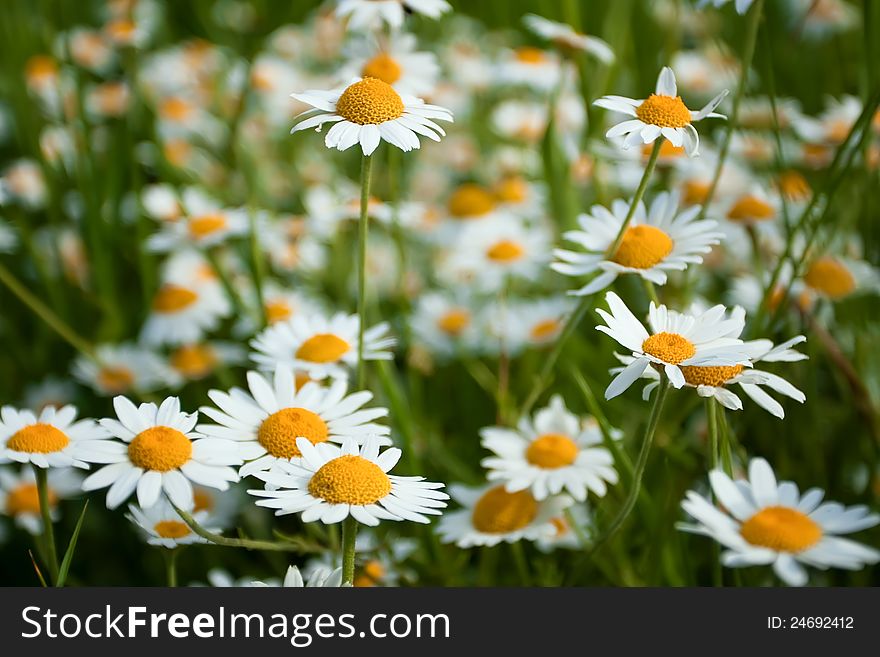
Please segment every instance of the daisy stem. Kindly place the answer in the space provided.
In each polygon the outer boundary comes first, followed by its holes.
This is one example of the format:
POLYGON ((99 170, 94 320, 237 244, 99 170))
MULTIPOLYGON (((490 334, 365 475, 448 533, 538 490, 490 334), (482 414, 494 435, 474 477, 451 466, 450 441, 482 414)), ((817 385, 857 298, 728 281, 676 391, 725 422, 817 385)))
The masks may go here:
POLYGON ((164 553, 166 569, 166 581, 167 587, 173 588, 177 588, 177 558, 179 550, 178 548, 173 548, 171 549, 165 549, 164 553))
POLYGON ((222 267, 215 249, 206 249, 204 252, 206 257, 214 272, 218 277, 225 292, 233 306, 237 316, 244 316, 247 312, 240 296, 236 290, 231 279, 222 267))
POLYGON ((361 179, 361 190, 358 245, 358 287, 357 310, 359 320, 357 358, 357 377, 358 389, 364 389, 366 382, 366 370, 363 359, 364 343, 364 332, 366 320, 366 269, 368 226, 369 217, 368 213, 372 160, 372 156, 364 155, 362 160, 361 179))
MULTIPOLYGON (((717 415, 717 425, 719 429, 720 441, 719 448, 722 467, 725 473, 732 478, 733 474, 733 468, 731 442, 724 408, 722 407, 717 415)), ((717 400, 713 400, 713 405, 718 406, 717 400)))
POLYGON ((705 402, 707 418, 707 426, 709 438, 709 448, 710 454, 709 463, 712 470, 717 469, 719 458, 719 444, 718 431, 717 408, 716 403, 714 398, 708 397, 705 402))
POLYGON ((59 569, 50 504, 46 469, 33 465, 35 474, 43 529, 43 535, 50 576, 51 583, 56 584, 58 577, 59 569))
POLYGON ((649 298, 654 304, 658 306, 660 305, 660 301, 653 282, 643 278, 644 287, 649 298))
POLYGON ((575 534, 578 540, 580 547, 585 548, 588 544, 589 546, 590 538, 585 529, 577 522, 570 506, 564 510, 564 515, 572 530, 575 534))
POLYGON ((227 547, 234 547, 255 550, 289 552, 303 552, 302 544, 286 542, 276 542, 252 539, 230 538, 211 532, 203 527, 194 519, 192 515, 176 506, 168 500, 178 515, 195 534, 216 545, 227 547))
POLYGON ((0 263, 0 281, 41 319, 61 337, 79 352, 88 357, 95 358, 94 350, 91 344, 77 334, 74 330, 43 302, 29 291, 14 275, 10 270, 0 263))
POLYGON ((342 527, 342 570, 343 584, 353 584, 355 567, 356 539, 358 524, 356 520, 352 516, 348 516, 343 522, 342 527))
POLYGON ((596 540, 589 554, 591 555, 601 548, 617 531, 622 526, 633 509, 641 489, 641 484, 650 450, 668 391, 668 383, 664 373, 660 371, 660 382, 658 389, 645 431, 635 468, 634 476, 629 492, 622 508, 603 534, 596 540))
POLYGON ((748 76, 754 56, 759 28, 763 12, 763 0, 756 0, 750 11, 742 57, 740 62, 741 68, 739 78, 730 116, 728 120, 728 126, 722 142, 710 187, 702 204, 697 220, 704 219, 715 193, 720 180, 730 147, 733 135, 736 129, 741 101, 744 96, 748 80, 748 76))
POLYGON ((510 544, 520 581, 520 586, 530 586, 529 570, 526 557, 523 546, 522 541, 517 541, 510 544))
POLYGON ((268 322, 264 300, 263 290, 264 268, 265 268, 263 256, 257 233, 257 225, 254 205, 250 203, 247 211, 249 224, 249 241, 251 264, 255 294, 258 307, 256 314, 258 319, 258 325, 262 327, 267 326, 268 322))
POLYGON ((635 194, 633 198, 626 216, 613 243, 606 253, 606 259, 611 257, 617 252, 623 239, 623 237, 646 191, 659 156, 664 138, 659 136, 654 142, 650 156, 635 194))

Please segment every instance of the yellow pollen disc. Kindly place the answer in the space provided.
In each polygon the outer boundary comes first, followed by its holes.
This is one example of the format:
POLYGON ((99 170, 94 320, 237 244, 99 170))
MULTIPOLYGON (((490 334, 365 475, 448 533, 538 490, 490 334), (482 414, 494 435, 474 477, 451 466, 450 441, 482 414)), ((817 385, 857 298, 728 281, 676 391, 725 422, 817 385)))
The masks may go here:
POLYGON ((728 219, 735 221, 759 221, 771 219, 775 216, 775 210, 769 203, 755 196, 748 195, 739 199, 730 209, 727 215, 728 219))
POLYGON ((168 161, 175 166, 181 167, 185 165, 189 158, 192 152, 192 148, 189 143, 181 139, 173 139, 166 142, 163 147, 163 154, 168 161))
POLYGON ((569 530, 569 527, 566 521, 563 517, 555 517, 550 521, 553 525, 556 531, 555 537, 559 538, 567 534, 569 530))
POLYGON ((362 72, 362 76, 366 78, 375 78, 388 84, 392 85, 400 79, 402 74, 402 68, 395 59, 386 53, 380 53, 365 63, 362 72))
POLYGON ((106 25, 106 31, 114 40, 121 41, 126 41, 132 38, 136 30, 136 26, 133 21, 126 19, 116 19, 106 25))
POLYGON ((801 512, 791 508, 779 506, 772 506, 762 509, 742 524, 740 534, 748 543, 782 552, 800 552, 812 546, 822 538, 822 529, 816 522, 801 512))
POLYGON ((168 283, 163 285, 158 291, 153 300, 152 307, 154 311, 165 314, 169 314, 181 311, 196 302, 198 298, 198 294, 187 288, 173 284, 168 283))
POLYGON ((616 263, 626 267, 641 269, 648 269, 656 265, 672 252, 674 243, 671 238, 662 230, 654 226, 642 224, 628 227, 624 233, 621 243, 611 260, 616 263))
POLYGON ((677 364, 692 357, 696 352, 695 347, 689 340, 680 335, 675 333, 663 332, 649 336, 643 343, 642 348, 644 352, 657 358, 666 363, 678 365, 677 364))
POLYGON ((493 195, 483 187, 474 183, 463 183, 453 192, 448 201, 448 208, 451 215, 457 218, 479 217, 487 214, 495 208, 495 201, 493 195))
POLYGON ((187 525, 181 521, 169 520, 164 520, 154 524, 154 530, 159 537, 169 539, 179 539, 188 535, 192 532, 187 525))
POLYGON ((324 464, 312 477, 308 485, 309 494, 330 504, 344 504, 365 505, 374 504, 388 495, 391 491, 391 481, 378 465, 358 455, 343 455, 324 464))
POLYGON ((188 223, 188 228, 190 236, 194 239, 198 239, 206 237, 226 227, 227 221, 225 216, 218 213, 207 214, 191 218, 188 223))
POLYGON ((303 456, 296 444, 296 439, 300 437, 306 438, 313 444, 327 441, 329 434, 328 426, 320 416, 304 408, 284 408, 272 414, 263 421, 258 430, 258 442, 273 456, 286 459, 303 456))
POLYGON ((402 117, 405 108, 401 97, 388 83, 376 78, 367 77, 362 80, 351 85, 343 92, 336 104, 336 113, 352 123, 363 125, 376 125, 402 117))
POLYGON ((682 128, 691 124, 691 114, 679 95, 675 97, 652 94, 635 109, 637 117, 645 123, 662 127, 675 128, 682 128))
POLYGON ((702 385, 717 387, 724 385, 728 380, 741 373, 743 369, 742 365, 734 366, 683 366, 680 368, 687 383, 695 386, 702 385))
POLYGON ((795 202, 807 200, 812 194, 812 190, 809 184, 801 174, 795 171, 788 171, 780 175, 778 182, 779 188, 787 200, 795 202))
POLYGON ((692 180, 684 183, 682 191, 682 200, 684 204, 695 205, 704 203, 709 193, 710 184, 700 181, 692 180))
POLYGON ((556 319, 547 319, 537 323, 530 329, 530 336, 533 341, 541 341, 549 339, 557 334, 561 328, 561 322, 556 319))
POLYGON ((301 389, 305 384, 312 381, 311 377, 305 372, 298 372, 294 374, 294 384, 297 391, 301 389))
POLYGON ((146 470, 165 472, 179 468, 189 460, 192 454, 192 444, 189 438, 179 431, 168 426, 156 426, 145 430, 137 435, 128 446, 128 455, 131 462, 136 466, 146 470))
POLYGON ((99 371, 97 375, 97 382, 110 394, 119 394, 128 391, 134 383, 135 378, 133 372, 128 368, 121 366, 104 366, 99 371))
MULTIPOLYGON (((675 146, 668 140, 664 139, 661 145, 659 157, 664 159, 669 158, 674 158, 683 156, 686 152, 684 146, 675 146)), ((653 144, 644 144, 642 148, 642 156, 644 160, 647 160, 650 156, 653 150, 653 144)))
POLYGON ((492 534, 502 534, 512 532, 523 528, 529 525, 538 514, 538 503, 527 489, 513 493, 507 492, 502 485, 489 490, 476 502, 472 514, 472 525, 480 532, 492 534))
MULTIPOLYGON (((37 515, 41 512, 40 508, 38 488, 35 483, 24 483, 11 491, 7 494, 5 513, 10 516, 13 516, 24 513, 37 515)), ((57 495, 52 489, 48 489, 48 500, 50 507, 56 506, 58 501, 57 495)))
POLYGON ((30 453, 51 453, 63 450, 70 442, 66 434, 52 425, 43 423, 37 423, 23 427, 12 435, 7 442, 6 447, 11 450, 30 453))
POLYGON ((185 345, 178 348, 170 355, 170 362, 172 367, 189 379, 200 379, 210 374, 217 363, 217 355, 209 345, 185 345))
POLYGON ((28 60, 25 66, 25 74, 28 79, 33 80, 38 80, 53 77, 57 74, 58 70, 57 62, 51 57, 47 55, 35 55, 28 60))
POLYGON ((855 280, 852 274, 843 264, 831 257, 822 257, 812 263, 804 276, 804 280, 809 287, 824 294, 830 298, 835 299, 843 298, 853 292, 856 286, 855 280))
POLYGON ((384 577, 386 572, 385 568, 379 560, 372 560, 365 564, 361 572, 355 578, 353 585, 356 587, 374 587, 384 577))
POLYGON ((338 361, 341 357, 349 351, 351 347, 346 341, 333 334, 316 334, 302 343, 295 353, 295 357, 301 360, 318 363, 325 363, 338 361))
POLYGON ((829 123, 825 130, 825 136, 828 141, 835 143, 840 143, 844 141, 848 135, 852 127, 852 123, 843 119, 838 119, 829 123))
POLYGON ((546 59, 544 51, 535 47, 522 47, 515 50, 515 57, 519 62, 529 64, 539 64, 545 62, 546 59))
POLYGON ((497 183, 494 188, 495 197, 501 202, 506 203, 521 203, 527 199, 528 195, 528 186, 525 180, 518 176, 507 176, 497 183))
POLYGON ((470 323, 470 314, 467 310, 461 309, 452 309, 441 316, 437 321, 438 328, 445 333, 452 336, 459 336, 467 328, 470 323))
POLYGON ((522 258, 525 252, 524 248, 519 243, 506 239, 498 242, 491 246, 486 252, 487 257, 493 261, 501 263, 509 263, 514 262, 522 258))
POLYGON ((196 489, 198 490, 194 490, 194 501, 193 512, 206 511, 211 511, 214 507, 214 500, 212 496, 204 491, 196 489))
POLYGON ((168 120, 177 122, 185 120, 189 115, 192 109, 191 105, 186 101, 177 97, 170 97, 161 102, 159 109, 159 114, 164 118, 168 120))
POLYGON ((289 304, 284 299, 268 300, 264 306, 265 315, 268 323, 271 324, 287 320, 292 316, 293 312, 289 304))
POLYGON ((563 434, 549 433, 537 438, 529 444, 526 450, 526 459, 530 464, 547 469, 554 469, 570 465, 575 461, 578 453, 578 448, 575 442, 569 437, 563 434))

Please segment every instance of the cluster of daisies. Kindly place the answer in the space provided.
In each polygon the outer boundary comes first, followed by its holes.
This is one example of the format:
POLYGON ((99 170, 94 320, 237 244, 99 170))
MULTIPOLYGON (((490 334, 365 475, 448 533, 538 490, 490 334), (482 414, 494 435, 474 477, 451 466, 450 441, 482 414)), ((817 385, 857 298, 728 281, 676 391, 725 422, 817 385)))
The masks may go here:
MULTIPOLYGON (((25 65, 25 84, 43 120, 39 158, 14 161, 0 171, 0 203, 28 213, 55 208, 49 172, 76 175, 81 137, 69 119, 77 104, 95 153, 106 154, 120 120, 137 108, 149 138, 133 147, 134 167, 150 174, 116 201, 118 231, 133 239, 132 262, 142 283, 134 329, 77 357, 69 368, 73 380, 51 378, 27 390, 21 410, 5 405, 0 412, 0 511, 33 535, 45 534, 44 518, 57 519, 60 500, 102 490, 109 510, 123 507, 149 544, 171 550, 232 530, 250 503, 305 523, 378 525, 383 521, 439 522, 428 531, 459 549, 529 541, 540 551, 591 549, 603 532, 594 510, 630 493, 620 456, 634 444, 597 412, 579 415, 580 393, 552 391, 536 411, 516 405, 509 378, 585 328, 592 307, 615 346, 589 330, 587 339, 619 362, 598 376, 610 401, 640 381, 645 416, 670 387, 704 399, 716 411, 744 411, 744 398, 781 421, 789 401, 804 403, 807 396, 773 365, 805 360, 801 330, 779 343, 753 336, 751 320, 775 318, 818 328, 833 322, 837 302, 880 291, 880 275, 851 233, 821 245, 791 229, 864 111, 862 98, 832 97, 819 115, 808 115, 794 98, 739 97, 736 127, 721 148, 731 91, 746 64, 702 36, 724 0, 651 3, 653 21, 678 25, 690 47, 674 52, 641 98, 593 94, 578 76, 608 70, 620 54, 601 38, 534 14, 523 16, 520 38, 485 39, 485 27, 453 12, 446 0, 342 0, 326 2, 302 24, 280 26, 249 59, 205 39, 156 46, 165 11, 157 0, 115 0, 104 5, 101 27, 74 27, 25 65), (482 458, 455 469, 471 477, 450 486, 390 471, 439 449, 427 439, 399 436, 405 423, 352 383, 363 363, 397 415, 406 415, 408 400, 393 381, 466 376, 500 407, 496 423, 478 430, 482 458), (366 305, 382 322, 352 312, 359 291, 353 246, 363 205, 371 227, 366 252, 366 305), (113 407, 113 417, 76 420, 79 385, 113 407), (441 36, 429 47, 416 37, 420 24, 442 20, 441 36), (366 176, 357 183, 352 155, 366 176)), ((804 567, 857 569, 880 560, 879 551, 838 536, 880 524, 867 507, 824 502, 822 491, 778 481, 766 460, 740 449, 734 466, 709 472, 710 496, 691 490, 680 506, 695 523, 678 527, 719 541, 725 567, 768 565, 788 585, 807 583, 804 567)), ((53 223, 25 245, 56 265, 47 274, 75 290, 100 293, 113 273, 81 233, 91 201, 72 190, 64 202, 70 225, 53 223)), ((407 564, 419 545, 405 536, 388 540, 370 528, 358 535, 356 587, 417 582, 407 564)), ((217 586, 342 586, 335 532, 303 531, 327 543, 282 579, 262 581, 213 569, 205 578, 217 586)), ((803 7, 791 0, 785 9, 799 38, 822 39, 857 25, 843 1, 825 0, 803 7)), ((874 170, 880 161, 880 120, 868 121, 860 163, 874 170)), ((257 17, 219 8, 211 18, 225 29, 246 31, 257 17)), ((19 252, 19 235, 0 219, 0 254, 19 252)), ((758 11, 749 0, 735 0, 738 14, 758 11)), ((434 426, 408 426, 408 434, 432 433, 434 426)))

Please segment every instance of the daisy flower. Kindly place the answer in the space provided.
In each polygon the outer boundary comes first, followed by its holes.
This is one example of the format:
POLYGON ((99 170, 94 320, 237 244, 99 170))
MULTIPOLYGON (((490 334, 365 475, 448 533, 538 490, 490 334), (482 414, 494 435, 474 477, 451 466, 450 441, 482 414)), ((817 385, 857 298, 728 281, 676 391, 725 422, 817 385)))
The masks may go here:
POLYGON ((557 530, 554 522, 573 501, 570 497, 563 495, 549 497, 541 501, 536 500, 529 490, 521 490, 517 492, 508 492, 503 485, 488 485, 476 488, 453 484, 449 489, 452 498, 464 508, 445 514, 438 524, 437 531, 443 543, 453 543, 462 548, 477 546, 493 546, 503 542, 513 543, 522 540, 534 541, 553 536, 557 530))
POLYGON ((634 360, 612 380, 605 392, 606 400, 616 397, 630 387, 635 380, 640 377, 649 364, 658 369, 662 367, 670 382, 676 388, 681 388, 686 382, 681 368, 688 365, 723 366, 750 365, 748 349, 738 337, 743 328, 744 316, 724 319, 725 307, 719 304, 704 312, 694 314, 682 313, 670 310, 664 305, 657 307, 652 301, 649 310, 649 324, 653 332, 649 333, 616 293, 608 292, 605 297, 612 313, 597 308, 597 312, 608 324, 595 327, 632 351, 634 360))
POLYGON ((118 419, 105 418, 99 422, 112 436, 121 440, 105 439, 84 458, 93 463, 108 464, 89 476, 83 483, 83 490, 90 491, 109 487, 106 500, 108 508, 114 509, 136 491, 139 507, 148 508, 157 503, 163 491, 175 506, 189 510, 195 505, 192 482, 225 491, 238 477, 235 470, 229 466, 242 464, 235 441, 205 437, 193 432, 199 413, 181 413, 178 397, 167 397, 158 408, 155 403, 144 403, 137 407, 125 397, 117 395, 112 402, 118 419))
POLYGON ((548 537, 542 537, 536 540, 536 546, 543 552, 548 553, 558 549, 581 549, 585 547, 584 542, 573 523, 584 533, 588 535, 595 529, 587 504, 579 504, 568 507, 563 514, 551 519, 555 529, 555 535, 548 537))
POLYGON ((460 351, 468 352, 478 345, 481 335, 480 327, 476 317, 476 311, 471 302, 462 298, 462 294, 452 294, 437 292, 430 292, 421 296, 416 305, 411 321, 411 327, 417 341, 427 347, 436 356, 451 357, 460 351))
MULTIPOLYGON (((17 474, 10 469, 0 469, 0 513, 12 518, 17 525, 33 535, 41 535, 43 531, 41 511, 35 473, 32 468, 23 467, 17 474)), ((47 491, 51 517, 53 522, 59 520, 58 502, 81 493, 82 477, 74 468, 52 468, 47 474, 48 487, 47 491)))
POLYGON ((743 194, 733 197, 728 204, 724 215, 730 222, 740 225, 753 225, 765 222, 771 222, 777 218, 781 209, 781 203, 778 196, 771 196, 758 186, 753 186, 749 191, 743 194))
POLYGON ((680 210, 678 192, 658 194, 647 211, 644 204, 640 201, 615 253, 608 259, 605 255, 612 246, 630 210, 630 204, 620 199, 613 202, 610 210, 600 205, 593 206, 590 214, 583 214, 578 219, 581 230, 564 232, 564 238, 584 248, 588 253, 580 253, 557 248, 554 252, 559 261, 550 265, 555 271, 570 276, 580 276, 601 272, 586 285, 570 293, 578 296, 591 295, 607 287, 621 274, 632 273, 659 285, 666 284, 668 271, 684 271, 689 264, 699 264, 714 245, 719 244, 723 234, 714 230, 718 224, 714 221, 698 219, 701 207, 694 205, 680 210))
POLYGON ((248 231, 249 223, 247 212, 242 209, 226 209, 205 194, 194 188, 187 188, 183 194, 183 204, 186 214, 177 220, 164 222, 159 232, 150 236, 146 244, 148 249, 155 252, 164 253, 193 246, 204 248, 209 248, 217 245, 229 238, 242 235, 248 231))
POLYGON ((307 438, 298 438, 296 444, 302 455, 301 461, 278 464, 282 472, 261 472, 256 476, 279 490, 248 490, 252 494, 266 499, 257 500, 256 505, 276 509, 276 515, 300 513, 303 522, 321 521, 326 524, 341 522, 350 516, 361 523, 375 527, 382 520, 429 522, 428 515, 439 515, 446 506, 447 494, 438 490, 444 484, 424 481, 424 477, 407 477, 387 474, 400 459, 401 451, 392 447, 379 454, 380 441, 374 437, 361 446, 351 439, 346 439, 341 447, 330 443, 312 444, 307 438))
POLYGON ((534 33, 543 38, 552 42, 564 51, 577 51, 586 52, 594 56, 604 63, 608 64, 614 61, 614 54, 608 43, 599 38, 579 33, 567 24, 556 22, 534 14, 528 14, 523 17, 523 23, 534 33))
POLYGON ((601 498, 607 491, 606 482, 616 484, 618 480, 611 453, 602 446, 602 433, 594 419, 583 421, 567 409, 561 395, 554 395, 547 407, 538 411, 533 419, 522 417, 515 430, 496 426, 481 429, 482 445, 495 455, 481 460, 481 465, 489 470, 487 477, 490 481, 504 482, 506 490, 511 493, 529 489, 536 500, 540 501, 564 491, 579 501, 584 501, 589 490, 601 498))
MULTIPOLYGON (((250 356, 262 369, 271 371, 279 364, 287 365, 295 371, 307 374, 311 379, 318 380, 326 378, 346 378, 350 369, 357 365, 359 316, 337 313, 328 318, 321 314, 297 315, 287 321, 274 324, 261 332, 250 343, 254 350, 250 356)), ((395 339, 387 336, 388 324, 383 322, 365 330, 363 356, 365 360, 391 360, 392 354, 387 350, 396 343, 395 339)))
POLYGON ((553 53, 531 46, 523 46, 505 53, 498 65, 494 83, 502 87, 522 85, 536 90, 545 92, 555 89, 558 85, 562 70, 559 58, 553 53))
POLYGON ((493 303, 485 307, 483 323, 488 325, 489 333, 503 343, 506 352, 510 355, 518 354, 523 348, 531 347, 540 348, 554 343, 564 328, 564 323, 574 306, 573 300, 569 297, 562 296, 526 300, 503 304, 493 303))
POLYGON ((651 144, 662 135, 675 146, 684 146, 688 155, 692 157, 698 155, 699 143, 699 135, 691 123, 707 118, 727 118, 713 111, 726 96, 727 90, 719 94, 698 111, 690 111, 677 93, 675 75, 670 67, 664 67, 659 75, 655 93, 643 100, 632 99, 620 96, 606 96, 595 101, 594 105, 635 117, 617 124, 607 131, 606 138, 625 135, 624 149, 639 143, 651 144))
MULTIPOLYGON (((207 543, 208 541, 194 533, 190 528, 179 516, 171 505, 164 499, 148 508, 142 508, 132 504, 128 505, 129 513, 125 516, 146 534, 147 544, 171 549, 184 545, 207 543)), ((207 513, 202 511, 192 513, 192 518, 202 526, 210 522, 207 513)), ((207 530, 215 533, 220 532, 219 528, 214 527, 207 530)))
POLYGON ((42 468, 74 466, 87 469, 90 455, 108 433, 91 419, 75 421, 77 410, 71 404, 58 409, 53 406, 44 407, 38 415, 29 410, 18 410, 10 406, 0 407, 0 462, 7 460, 22 463, 29 463, 42 468))
POLYGON ((392 86, 398 93, 421 97, 433 93, 440 71, 440 66, 434 53, 416 51, 416 36, 409 34, 393 33, 377 52, 374 39, 364 40, 356 44, 351 51, 349 60, 344 66, 338 77, 344 80, 361 77, 378 79, 392 86))
POLYGON ((239 343, 223 342, 216 341, 181 345, 172 350, 168 357, 168 363, 177 380, 171 381, 172 385, 180 385, 189 381, 195 381, 205 379, 216 371, 218 367, 239 364, 246 360, 246 351, 239 343))
POLYGON ((236 441, 241 458, 247 462, 239 471, 240 476, 246 476, 258 471, 274 469, 278 463, 302 456, 297 446, 297 438, 305 438, 313 444, 329 441, 339 443, 349 438, 360 445, 370 437, 376 437, 381 444, 390 445, 389 427, 377 424, 372 421, 388 415, 386 408, 361 408, 373 398, 369 391, 361 391, 347 395, 347 381, 343 379, 334 380, 328 388, 310 381, 296 391, 293 371, 288 366, 280 365, 275 369, 273 382, 254 371, 247 373, 249 393, 236 387, 227 393, 213 389, 207 394, 220 410, 204 406, 200 411, 220 424, 200 424, 196 430, 207 436, 236 441))
MULTIPOLYGON (((284 578, 280 586, 285 587, 299 588, 308 587, 336 587, 351 586, 342 582, 342 567, 333 570, 326 568, 316 568, 310 574, 307 581, 304 581, 303 577, 297 566, 289 566, 284 578)), ((261 581, 253 581, 249 586, 258 587, 278 586, 278 584, 268 584, 261 581)))
POLYGON ((101 395, 110 396, 121 394, 148 392, 171 384, 177 378, 162 358, 152 350, 125 343, 120 345, 102 344, 96 348, 95 359, 80 356, 74 363, 72 371, 74 377, 101 395))
POLYGON ((806 286, 808 293, 828 299, 833 302, 843 299, 859 291, 866 292, 875 292, 880 291, 880 272, 869 263, 862 260, 832 256, 821 256, 814 259, 809 265, 803 275, 803 282, 806 286))
POLYGON ((498 196, 491 190, 477 183, 467 182, 459 185, 452 191, 447 200, 447 212, 451 219, 462 222, 486 218, 493 216, 497 206, 498 196))
POLYGON ((443 267, 446 275, 457 281, 471 281, 484 290, 495 290, 501 287, 508 278, 520 278, 533 281, 540 274, 550 254, 550 234, 544 227, 528 227, 523 220, 512 216, 500 216, 495 219, 476 222, 465 226, 447 255, 443 267))
POLYGON ((866 506, 845 507, 835 502, 820 503, 824 495, 822 489, 812 488, 801 495, 796 484, 789 481, 778 482, 767 460, 755 457, 749 464, 749 479, 733 481, 721 470, 713 470, 709 476, 711 487, 723 511, 694 491, 689 491, 682 505, 683 509, 698 521, 697 525, 680 525, 678 529, 711 537, 728 549, 721 554, 721 562, 728 567, 742 567, 772 564, 774 572, 788 585, 803 586, 808 578, 804 565, 824 570, 831 567, 855 570, 880 561, 880 551, 839 536, 880 524, 880 515, 870 513, 866 506))
POLYGON ((334 122, 325 138, 325 146, 343 151, 359 143, 365 156, 372 154, 382 140, 404 151, 421 148, 418 134, 438 142, 445 132, 433 119, 453 122, 452 113, 441 107, 424 103, 420 98, 400 94, 390 85, 376 77, 355 78, 348 86, 329 91, 313 90, 290 96, 315 108, 300 115, 298 123, 292 128, 291 133, 310 128, 320 131, 325 123, 334 122))
POLYGON ((382 22, 395 29, 402 27, 407 12, 417 13, 436 20, 453 8, 446 0, 339 0, 336 9, 336 15, 340 18, 348 18, 348 29, 357 31, 377 28, 382 22))

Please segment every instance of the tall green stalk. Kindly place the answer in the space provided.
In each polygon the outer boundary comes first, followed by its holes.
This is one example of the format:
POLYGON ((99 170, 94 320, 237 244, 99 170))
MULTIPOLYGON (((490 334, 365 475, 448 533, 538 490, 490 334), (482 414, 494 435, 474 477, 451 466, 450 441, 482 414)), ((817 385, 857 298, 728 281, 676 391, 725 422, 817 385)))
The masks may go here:
POLYGON ((366 277, 367 249, 369 218, 369 206, 372 160, 372 156, 364 155, 362 160, 361 179, 360 217, 358 227, 358 287, 357 310, 359 323, 358 334, 357 361, 357 381, 358 389, 363 389, 366 384, 366 370, 363 358, 364 344, 364 335, 366 320, 366 277))
POLYGON ((59 567, 52 520, 46 469, 33 465, 33 469, 35 474, 43 529, 43 536, 51 581, 52 585, 58 581, 59 567))
POLYGON ((343 522, 342 529, 342 574, 343 584, 353 584, 355 567, 356 543, 358 524, 354 517, 349 515, 343 522))

